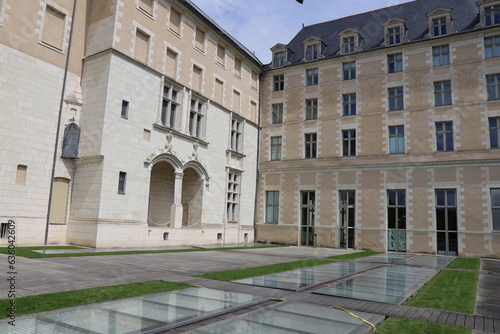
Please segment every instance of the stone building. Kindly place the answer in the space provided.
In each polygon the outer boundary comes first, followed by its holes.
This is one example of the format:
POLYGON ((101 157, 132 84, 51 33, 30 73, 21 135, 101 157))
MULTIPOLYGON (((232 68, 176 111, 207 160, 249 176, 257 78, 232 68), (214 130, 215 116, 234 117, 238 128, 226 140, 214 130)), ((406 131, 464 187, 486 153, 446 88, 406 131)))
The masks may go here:
POLYGON ((111 247, 192 245, 253 242, 257 155, 260 62, 256 57, 188 0, 40 0, 31 2, 8 0, 0 0, 0 39, 1 161, 0 242, 6 244, 8 219, 16 222, 17 245, 44 243, 51 183, 53 187, 47 243, 65 243, 95 247, 111 247), (51 175, 60 103, 61 107, 61 128, 53 180, 51 175))
POLYGON ((484 0, 419 0, 366 13, 304 27, 288 44, 277 44, 272 48, 273 60, 267 67, 261 84, 261 134, 259 167, 257 240, 309 246, 432 253, 468 256, 500 257, 500 158, 499 141, 500 117, 500 1, 484 0))

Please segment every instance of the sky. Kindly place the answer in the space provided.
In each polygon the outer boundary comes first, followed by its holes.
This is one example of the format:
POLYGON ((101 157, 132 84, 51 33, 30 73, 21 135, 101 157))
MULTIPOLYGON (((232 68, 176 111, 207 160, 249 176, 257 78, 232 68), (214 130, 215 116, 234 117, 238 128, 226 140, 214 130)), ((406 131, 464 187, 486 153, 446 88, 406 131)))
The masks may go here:
POLYGON ((225 30, 249 49, 265 64, 270 62, 272 55, 270 48, 279 43, 287 44, 300 30, 303 24, 308 25, 319 23, 394 5, 410 1, 407 0, 304 0, 302 5, 295 0, 192 0, 196 5, 215 21, 225 30))

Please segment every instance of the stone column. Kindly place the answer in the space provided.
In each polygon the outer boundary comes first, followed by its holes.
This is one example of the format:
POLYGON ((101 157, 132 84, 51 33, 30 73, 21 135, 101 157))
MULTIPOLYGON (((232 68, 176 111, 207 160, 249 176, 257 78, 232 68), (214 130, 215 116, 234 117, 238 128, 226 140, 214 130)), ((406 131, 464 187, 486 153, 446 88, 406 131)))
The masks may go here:
POLYGON ((171 209, 174 228, 182 228, 182 221, 183 209, 181 201, 182 199, 182 184, 184 173, 180 172, 175 172, 174 195, 174 202, 171 209))

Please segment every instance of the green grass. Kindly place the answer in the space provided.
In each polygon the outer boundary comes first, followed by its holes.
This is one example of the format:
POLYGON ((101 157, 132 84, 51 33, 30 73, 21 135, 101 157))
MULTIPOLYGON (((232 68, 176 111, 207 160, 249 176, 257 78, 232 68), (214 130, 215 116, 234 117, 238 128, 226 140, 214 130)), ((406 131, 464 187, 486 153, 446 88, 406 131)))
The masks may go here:
MULTIPOLYGON (((156 293, 187 288, 192 286, 187 284, 161 281, 151 281, 100 287, 38 295, 15 298, 16 306, 16 316, 41 312, 95 303, 156 293)), ((0 299, 0 318, 6 318, 11 299, 0 299)))
POLYGON ((229 281, 258 276, 276 273, 291 270, 315 266, 323 264, 332 263, 332 261, 326 260, 314 259, 309 260, 303 260, 272 265, 255 267, 243 269, 239 269, 226 271, 203 274, 194 276, 198 277, 216 280, 225 281, 229 281))
POLYGON ((478 277, 478 273, 472 272, 446 271, 442 271, 427 283, 406 305, 420 307, 436 309, 472 314, 474 310, 478 277))
POLYGON ((475 271, 479 270, 480 266, 480 259, 468 258, 456 258, 455 260, 450 263, 447 267, 447 268, 454 269, 477 270, 475 271))
POLYGON ((328 257, 326 258, 330 259, 347 260, 348 260, 360 258, 374 255, 381 254, 380 252, 370 251, 364 251, 360 252, 347 254, 334 256, 328 257))
POLYGON ((377 334, 392 334, 396 333, 413 334, 437 334, 435 333, 444 334, 469 334, 473 331, 465 327, 459 327, 411 319, 394 318, 390 318, 381 325, 374 333, 377 334))
MULTIPOLYGON (((106 255, 120 255, 143 254, 168 253, 181 252, 190 252, 215 251, 241 249, 267 248, 274 247, 287 247, 280 245, 264 245, 266 246, 243 247, 231 247, 209 248, 195 248, 179 249, 157 250, 119 251, 84 253, 75 253, 53 254, 44 254, 31 251, 34 250, 57 249, 81 249, 81 247, 67 246, 47 246, 25 247, 20 246, 16 247, 16 256, 19 256, 29 258, 42 258, 65 257, 97 256, 106 255)), ((0 249, 0 253, 4 254, 8 254, 8 248, 4 247, 0 249)))

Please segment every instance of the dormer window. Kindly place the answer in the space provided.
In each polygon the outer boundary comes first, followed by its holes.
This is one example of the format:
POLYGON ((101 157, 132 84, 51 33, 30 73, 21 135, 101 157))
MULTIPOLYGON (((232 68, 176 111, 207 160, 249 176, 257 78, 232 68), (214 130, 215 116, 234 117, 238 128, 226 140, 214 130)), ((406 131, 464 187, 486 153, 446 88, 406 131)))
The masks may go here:
POLYGON ((350 54, 361 50, 360 45, 360 40, 361 40, 359 32, 357 29, 348 28, 343 31, 339 33, 340 39, 340 49, 339 54, 341 55, 350 54))
POLYGON ((384 24, 385 32, 385 41, 382 45, 388 46, 400 44, 409 40, 405 38, 406 31, 405 26, 405 20, 396 18, 394 18, 384 24))
POLYGON ((321 56, 321 46, 322 42, 321 38, 317 37, 310 37, 304 41, 304 60, 307 61, 313 61, 319 59, 321 56))
POLYGON ((452 10, 448 8, 437 8, 431 12, 426 15, 428 18, 428 25, 429 33, 425 36, 429 38, 443 36, 452 33, 452 27, 451 14, 452 10))
POLYGON ((275 68, 282 67, 286 65, 287 64, 288 50, 287 45, 277 43, 274 47, 273 47, 269 50, 271 50, 273 54, 272 59, 272 67, 275 68))
POLYGON ((491 26, 495 25, 500 24, 500 0, 481 0, 477 2, 480 8, 480 12, 481 20, 480 26, 485 27, 491 26))

